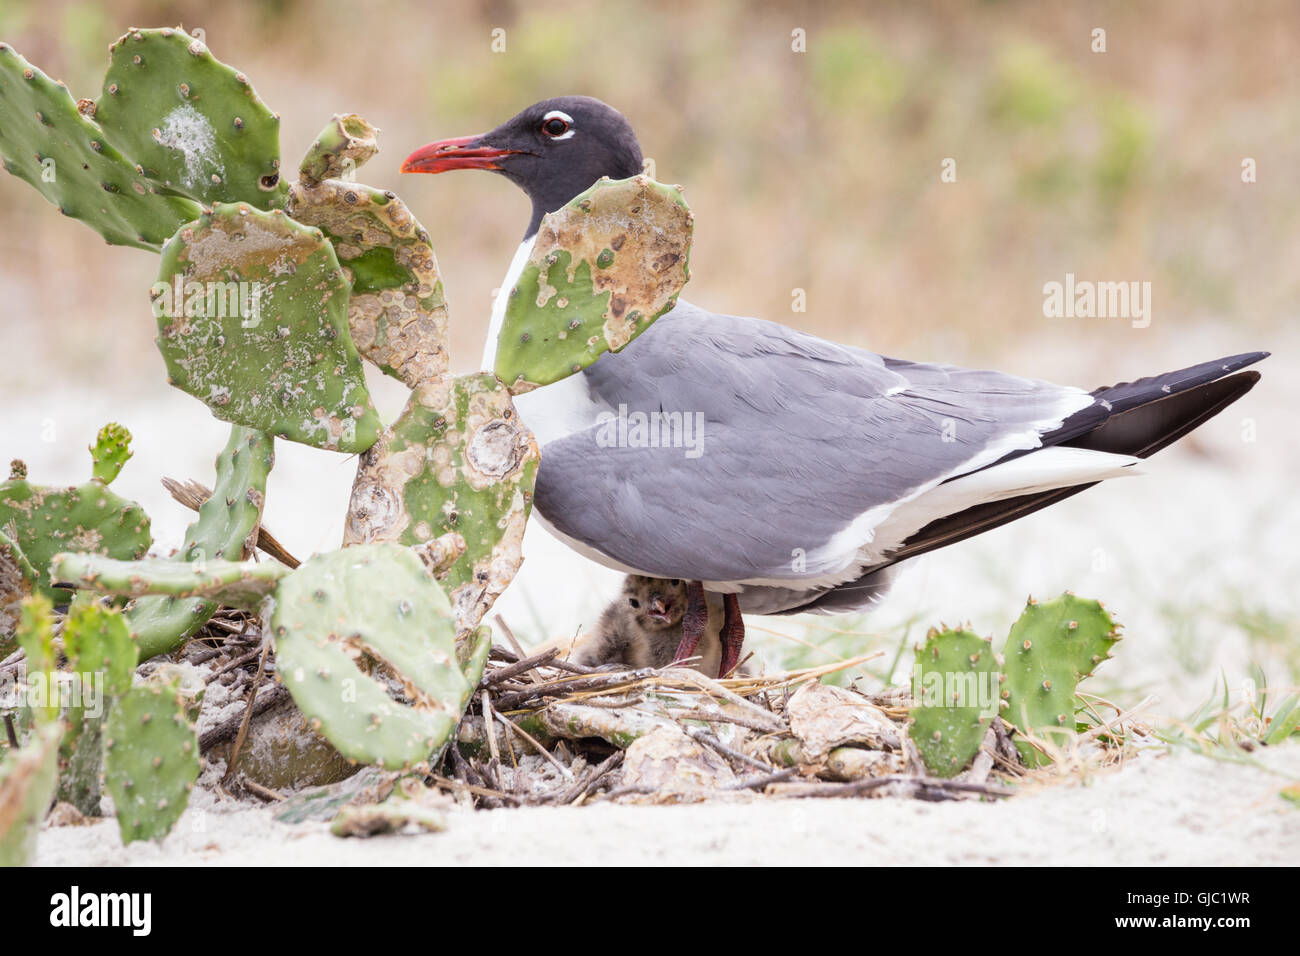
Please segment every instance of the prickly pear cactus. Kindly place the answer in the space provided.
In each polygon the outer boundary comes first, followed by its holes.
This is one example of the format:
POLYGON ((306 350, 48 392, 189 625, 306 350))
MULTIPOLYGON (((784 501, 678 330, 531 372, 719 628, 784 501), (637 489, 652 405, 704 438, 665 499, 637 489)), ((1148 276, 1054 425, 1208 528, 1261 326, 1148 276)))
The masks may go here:
MULTIPOLYGON (((1098 601, 1081 599, 1068 593, 1044 604, 1031 600, 1011 630, 1004 651, 1003 719, 1021 731, 1057 747, 1074 734, 1075 694, 1077 684, 1110 656, 1111 647, 1119 640, 1119 628, 1098 601)), ((1034 767, 1049 762, 1048 757, 1026 739, 1015 740, 1025 763, 1034 767)))
POLYGON ((71 607, 63 629, 64 650, 74 671, 103 674, 104 694, 111 698, 120 697, 130 689, 133 675, 137 663, 138 653, 122 615, 118 610, 101 606, 89 601, 76 601, 71 607))
POLYGON ((99 606, 80 596, 72 605, 63 628, 64 649, 69 660, 69 676, 82 691, 71 700, 65 717, 66 731, 60 748, 58 798, 71 803, 85 815, 98 816, 101 795, 102 729, 106 715, 115 701, 130 690, 138 653, 121 612, 99 606))
POLYGON ((676 304, 676 297, 689 277, 688 260, 694 219, 678 188, 662 185, 643 175, 615 182, 605 177, 559 210, 544 217, 531 252, 517 285, 500 293, 510 295, 497 345, 495 372, 516 394, 560 380, 586 367, 607 351, 618 351, 676 304))
POLYGON ((457 642, 457 658, 465 680, 465 690, 458 709, 463 713, 469 702, 483 675, 490 652, 492 641, 492 629, 484 624, 457 642))
POLYGON ((273 591, 277 583, 291 569, 274 561, 254 561, 200 560, 184 563, 170 559, 148 558, 137 561, 121 561, 88 554, 59 554, 51 561, 51 573, 55 581, 70 587, 123 597, 162 595, 180 599, 199 598, 227 606, 254 610, 273 591))
MULTIPOLYGON (((274 461, 273 439, 262 433, 235 425, 226 446, 216 459, 216 478, 213 494, 200 506, 198 520, 187 528, 184 546, 176 556, 176 562, 201 562, 220 559, 241 560, 251 555, 257 539, 265 497, 266 483, 274 461)), ((202 598, 181 598, 169 596, 150 596, 137 599, 126 614, 131 632, 138 642, 142 660, 171 650, 199 629, 215 612, 217 604, 202 598)))
POLYGON ((446 374, 448 367, 447 334, 447 308, 435 256, 426 231, 394 193, 332 178, 313 185, 302 182, 292 185, 287 210, 298 221, 320 228, 332 244, 352 286, 347 318, 358 352, 385 372, 413 388, 446 374))
POLYGON ((930 631, 924 644, 916 648, 913 676, 913 695, 917 704, 911 711, 912 723, 909 733, 929 771, 939 777, 951 777, 964 770, 979 749, 990 719, 997 714, 1000 697, 999 667, 989 639, 981 639, 970 630, 930 631))
POLYGON ((16 638, 24 653, 27 680, 34 693, 27 694, 23 714, 24 722, 40 724, 58 722, 62 706, 52 691, 57 660, 53 639, 53 607, 49 599, 38 594, 23 602, 16 638))
POLYGON ((328 179, 346 179, 378 151, 377 130, 357 114, 336 114, 318 136, 301 163, 299 175, 303 186, 314 186, 328 179))
POLYGON ((118 476, 126 462, 133 456, 130 446, 132 436, 126 428, 116 423, 110 423, 102 427, 94 442, 89 448, 93 460, 92 475, 93 479, 105 485, 109 484, 118 476))
POLYGON ((115 149, 97 123, 83 115, 67 88, 32 65, 6 44, 0 41, 0 152, 5 170, 31 184, 65 215, 83 221, 111 243, 156 251, 181 225, 197 216, 200 208, 188 199, 164 194, 164 189, 138 172, 135 163, 115 149))
POLYGON ((244 204, 217 204, 164 245, 158 282, 152 292, 159 331, 158 344, 168 368, 170 383, 205 402, 217 418, 310 445, 350 453, 363 451, 376 441, 380 427, 347 326, 348 286, 333 250, 319 230, 298 224, 278 210, 266 213, 244 204))
POLYGON ((275 646, 279 675, 312 726, 348 758, 401 770, 432 759, 448 741, 471 691, 457 656, 454 619, 446 596, 410 549, 394 544, 374 544, 348 548, 312 558, 280 582, 268 621, 275 646))
POLYGON ((58 722, 39 726, 25 745, 15 750, 9 750, 0 764, 0 867, 22 866, 29 863, 34 852, 40 825, 50 805, 57 779, 59 747, 62 729, 58 722))
POLYGON ((22 602, 31 596, 33 586, 39 575, 10 536, 0 527, 0 658, 7 656, 16 646, 15 635, 21 615, 22 602))
POLYGON ((245 76, 215 59, 203 43, 178 28, 131 30, 110 47, 110 61, 101 95, 94 107, 94 117, 114 145, 138 164, 146 177, 171 191, 204 204, 244 202, 265 210, 282 205, 286 189, 280 175, 279 117, 265 106, 245 76))
POLYGON ((539 455, 535 440, 515 411, 507 388, 491 375, 485 373, 432 383, 416 390, 402 414, 377 445, 361 457, 345 531, 345 545, 387 541, 419 546, 456 534, 465 551, 437 574, 452 599, 460 632, 474 627, 512 578, 522 560, 520 548, 531 501, 539 455))
POLYGON ((117 701, 109 715, 104 731, 106 787, 113 799, 123 843, 144 839, 159 839, 167 834, 184 810, 199 770, 198 743, 178 681, 138 685, 117 701))
POLYGON ((37 591, 51 598, 67 600, 67 593, 53 587, 48 574, 48 564, 55 553, 74 550, 126 559, 142 556, 152 543, 149 518, 138 504, 120 497, 105 487, 106 482, 96 479, 79 486, 59 488, 35 485, 27 480, 25 465, 14 461, 10 480, 0 484, 0 524, 25 563, 15 562, 17 566, 37 575, 32 581, 37 591))
POLYGON ((240 560, 250 555, 255 547, 260 526, 268 478, 274 463, 274 443, 270 436, 248 428, 233 427, 226 446, 215 461, 215 481, 212 494, 198 509, 198 520, 187 528, 183 560, 192 562, 216 559, 240 560))

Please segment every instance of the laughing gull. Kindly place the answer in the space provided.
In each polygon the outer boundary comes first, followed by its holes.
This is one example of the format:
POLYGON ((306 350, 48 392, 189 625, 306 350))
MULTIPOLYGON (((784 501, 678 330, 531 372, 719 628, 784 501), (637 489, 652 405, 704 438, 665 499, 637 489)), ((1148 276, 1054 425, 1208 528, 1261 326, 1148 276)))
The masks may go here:
MULTIPOLYGON (((997 372, 899 360, 817 338, 765 320, 713 313, 681 300, 621 352, 606 354, 581 373, 515 398, 520 415, 536 434, 542 450, 534 509, 548 528, 582 554, 624 573, 690 581, 680 659, 692 653, 705 627, 705 591, 723 595, 723 676, 738 663, 744 633, 741 613, 837 612, 864 608, 882 596, 899 562, 994 528, 1118 475, 1200 425, 1250 390, 1259 373, 1237 371, 1267 356, 1255 351, 1092 391, 997 372), (646 425, 681 426, 666 441, 646 425)), ((540 101, 485 135, 432 142, 405 159, 403 172, 485 169, 498 172, 524 190, 533 203, 527 230, 495 301, 483 363, 490 370, 509 295, 523 270, 541 221, 604 176, 620 180, 643 172, 639 140, 622 114, 595 98, 571 96, 540 101)))

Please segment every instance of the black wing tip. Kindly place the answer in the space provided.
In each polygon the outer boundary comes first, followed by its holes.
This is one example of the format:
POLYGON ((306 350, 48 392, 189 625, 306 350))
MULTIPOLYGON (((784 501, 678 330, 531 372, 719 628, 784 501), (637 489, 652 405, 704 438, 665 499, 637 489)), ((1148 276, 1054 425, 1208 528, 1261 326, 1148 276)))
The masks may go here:
POLYGON ((1232 356, 1221 360, 1226 372, 1251 365, 1270 357, 1272 353, 1268 351, 1255 351, 1232 356))

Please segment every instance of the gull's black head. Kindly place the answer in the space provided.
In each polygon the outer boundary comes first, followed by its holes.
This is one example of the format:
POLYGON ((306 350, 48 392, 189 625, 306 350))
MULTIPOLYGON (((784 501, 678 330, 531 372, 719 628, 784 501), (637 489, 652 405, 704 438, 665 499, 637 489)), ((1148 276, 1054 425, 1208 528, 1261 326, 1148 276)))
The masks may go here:
POLYGON ((620 180, 642 172, 642 154, 637 138, 626 118, 615 109, 592 97, 564 96, 538 102, 486 134, 436 141, 416 150, 403 162, 402 172, 438 173, 455 169, 486 169, 499 172, 529 194, 533 209, 526 237, 535 233, 544 214, 556 210, 604 176, 620 180))

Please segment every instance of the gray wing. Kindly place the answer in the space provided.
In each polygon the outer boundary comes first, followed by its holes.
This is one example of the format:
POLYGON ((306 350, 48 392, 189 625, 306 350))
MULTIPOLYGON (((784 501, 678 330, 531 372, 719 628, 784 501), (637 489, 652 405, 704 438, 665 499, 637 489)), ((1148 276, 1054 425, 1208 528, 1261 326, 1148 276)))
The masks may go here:
POLYGON ((855 547, 870 540, 871 530, 894 506, 946 478, 990 463, 1013 449, 1037 447, 1040 435, 1093 400, 1080 390, 998 373, 888 360, 864 350, 844 347, 762 320, 713 314, 682 302, 621 353, 605 355, 583 374, 592 397, 634 420, 635 414, 676 413, 702 423, 697 458, 682 447, 648 447, 619 439, 609 421, 545 444, 536 490, 536 507, 556 529, 629 567, 653 575, 715 581, 806 579, 844 570, 855 547))

